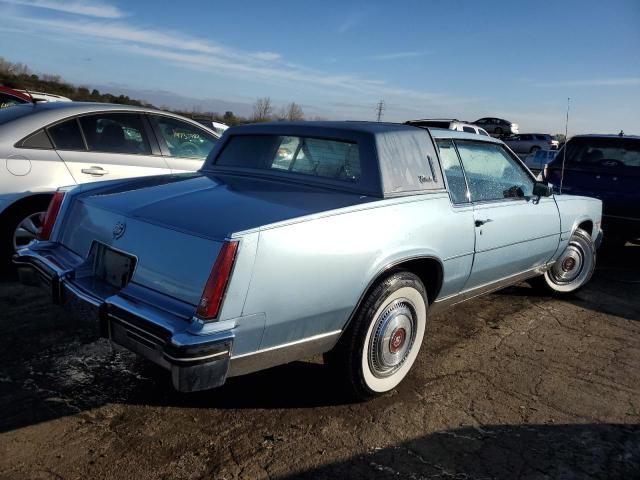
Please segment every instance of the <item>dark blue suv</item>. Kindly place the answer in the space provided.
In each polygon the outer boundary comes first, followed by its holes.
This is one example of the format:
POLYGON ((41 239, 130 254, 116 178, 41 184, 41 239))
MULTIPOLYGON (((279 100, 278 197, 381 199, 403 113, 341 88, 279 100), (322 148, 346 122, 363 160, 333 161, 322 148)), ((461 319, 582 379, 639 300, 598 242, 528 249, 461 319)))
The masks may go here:
POLYGON ((603 226, 605 243, 622 245, 628 241, 640 237, 640 137, 619 135, 581 135, 571 138, 545 170, 545 179, 554 185, 555 190, 559 189, 561 182, 563 157, 566 153, 562 193, 599 197, 603 202, 603 226))

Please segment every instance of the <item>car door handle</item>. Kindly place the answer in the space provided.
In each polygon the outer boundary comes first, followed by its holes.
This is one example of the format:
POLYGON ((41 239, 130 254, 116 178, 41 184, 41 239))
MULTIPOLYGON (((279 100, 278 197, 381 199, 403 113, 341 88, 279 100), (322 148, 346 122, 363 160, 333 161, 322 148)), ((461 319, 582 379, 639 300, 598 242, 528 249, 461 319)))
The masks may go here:
POLYGON ((479 227, 485 224, 493 221, 492 219, 486 219, 482 220, 475 220, 475 226, 478 227, 479 227))
POLYGON ((105 175, 109 173, 108 171, 100 167, 96 166, 93 166, 89 168, 81 169, 81 173, 97 176, 101 176, 105 175))

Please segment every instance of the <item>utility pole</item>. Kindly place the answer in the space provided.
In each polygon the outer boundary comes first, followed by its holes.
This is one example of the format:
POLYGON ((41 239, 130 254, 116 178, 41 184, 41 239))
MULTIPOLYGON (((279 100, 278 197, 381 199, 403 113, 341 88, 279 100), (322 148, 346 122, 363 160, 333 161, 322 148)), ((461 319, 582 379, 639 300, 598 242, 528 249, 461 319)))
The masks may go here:
POLYGON ((380 100, 378 103, 376 108, 377 112, 377 122, 380 122, 383 114, 383 112, 385 109, 385 105, 384 100, 380 100))

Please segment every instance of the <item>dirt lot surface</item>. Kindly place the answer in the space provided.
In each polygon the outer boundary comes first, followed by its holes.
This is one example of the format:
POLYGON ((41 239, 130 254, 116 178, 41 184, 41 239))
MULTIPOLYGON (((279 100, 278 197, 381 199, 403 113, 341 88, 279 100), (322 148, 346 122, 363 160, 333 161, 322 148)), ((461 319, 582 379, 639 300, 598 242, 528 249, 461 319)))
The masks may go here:
POLYGON ((465 304, 430 319, 421 354, 409 377, 393 394, 362 404, 344 404, 319 359, 299 362, 229 381, 223 388, 201 394, 184 395, 173 392, 168 374, 103 340, 95 340, 87 326, 70 321, 61 309, 51 307, 40 290, 22 287, 5 274, 0 285, 0 479, 99 479, 106 478, 167 479, 342 478, 437 479, 640 478, 640 247, 629 246, 619 252, 600 255, 598 271, 589 287, 567 301, 537 295, 525 284, 465 304))

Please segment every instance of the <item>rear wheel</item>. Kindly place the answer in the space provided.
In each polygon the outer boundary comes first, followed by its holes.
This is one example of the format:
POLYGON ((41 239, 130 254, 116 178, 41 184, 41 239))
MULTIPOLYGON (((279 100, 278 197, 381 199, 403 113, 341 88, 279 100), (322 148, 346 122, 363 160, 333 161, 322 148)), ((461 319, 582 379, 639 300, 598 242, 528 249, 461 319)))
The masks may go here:
POLYGON ((585 231, 577 228, 571 237, 567 246, 564 251, 556 261, 552 268, 547 271, 544 276, 534 279, 534 284, 545 288, 555 294, 567 294, 572 293, 580 289, 590 280, 596 265, 596 250, 590 235, 585 231))
POLYGON ((49 199, 44 197, 27 201, 7 212, 3 220, 0 232, 0 262, 5 263, 9 263, 13 254, 18 249, 26 246, 35 238, 38 231, 42 225, 42 219, 48 207, 49 199))
POLYGON ((418 277, 410 272, 397 272, 386 277, 368 294, 353 320, 334 349, 325 356, 325 361, 341 379, 350 397, 360 401, 391 391, 402 381, 411 368, 418 354, 424 335, 428 305, 426 290, 418 277))

